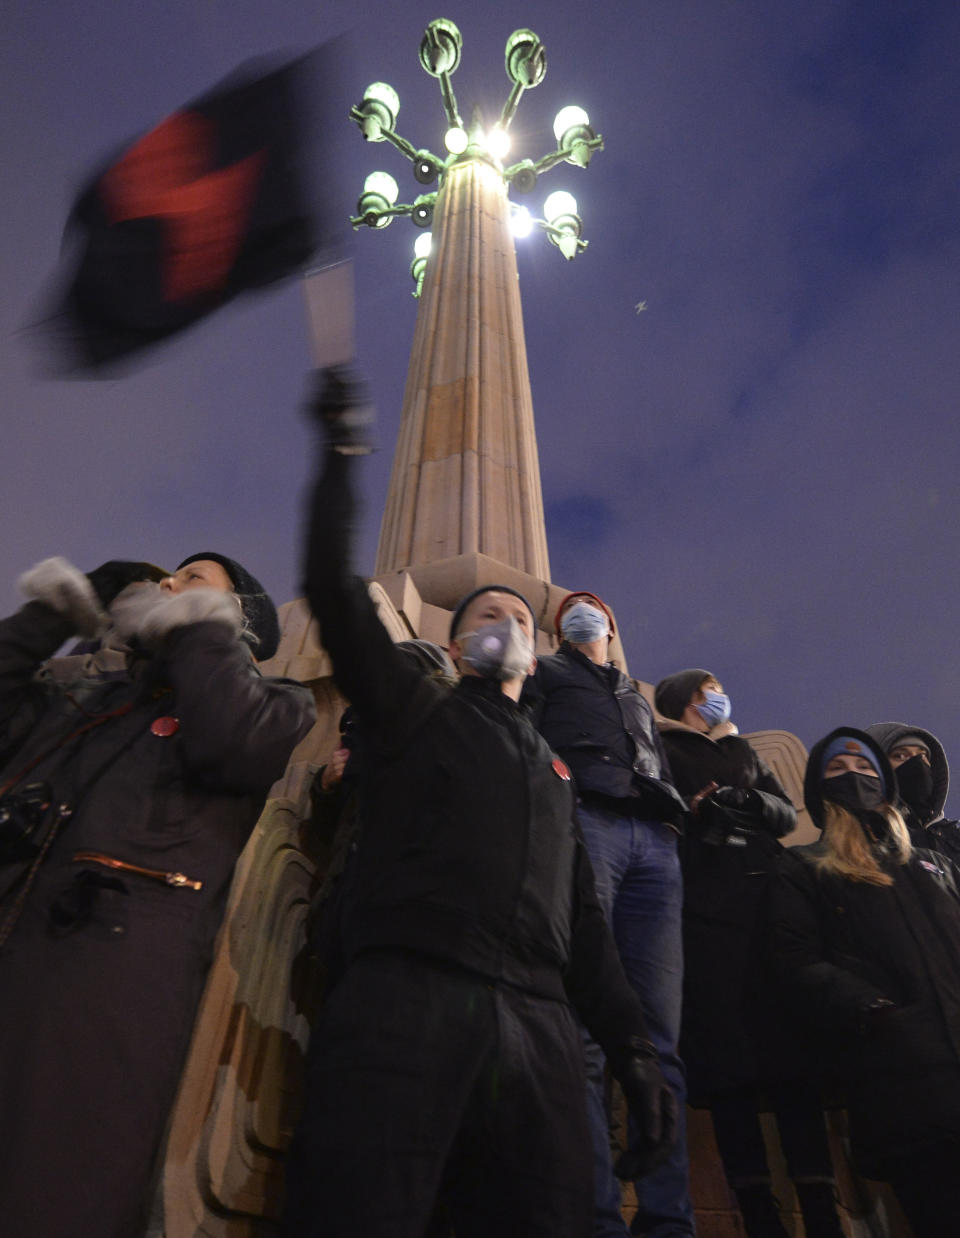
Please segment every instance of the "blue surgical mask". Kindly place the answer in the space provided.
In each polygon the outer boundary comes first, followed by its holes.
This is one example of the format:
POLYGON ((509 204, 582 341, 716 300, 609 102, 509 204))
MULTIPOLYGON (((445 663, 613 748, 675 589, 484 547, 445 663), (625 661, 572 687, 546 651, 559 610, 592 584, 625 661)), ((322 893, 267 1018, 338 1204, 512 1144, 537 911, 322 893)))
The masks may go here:
POLYGON ((510 680, 527 675, 533 654, 532 644, 515 619, 511 616, 501 621, 481 627, 474 631, 460 634, 457 638, 462 650, 462 659, 480 675, 500 681, 510 680))
POLYGON ((568 641, 574 644, 586 644, 603 639, 609 633, 610 627, 609 620, 606 614, 588 603, 583 601, 574 603, 564 612, 560 623, 562 636, 568 641))
POLYGON ((695 708, 705 722, 710 728, 728 720, 731 714, 731 705, 730 698, 726 694, 710 690, 704 689, 705 702, 695 704, 695 708))

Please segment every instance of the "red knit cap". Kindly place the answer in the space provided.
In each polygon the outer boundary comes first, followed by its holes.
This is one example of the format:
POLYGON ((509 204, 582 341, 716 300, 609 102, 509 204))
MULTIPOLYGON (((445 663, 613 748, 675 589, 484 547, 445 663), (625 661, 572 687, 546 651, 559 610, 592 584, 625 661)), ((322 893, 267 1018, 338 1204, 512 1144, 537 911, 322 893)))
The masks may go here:
POLYGON ((560 633, 560 617, 569 600, 576 598, 585 598, 590 599, 602 609, 609 619, 611 631, 611 635, 615 635, 616 631, 614 620, 611 612, 604 602, 595 594, 585 591, 577 591, 568 594, 563 598, 557 611, 554 620, 555 631, 560 633))

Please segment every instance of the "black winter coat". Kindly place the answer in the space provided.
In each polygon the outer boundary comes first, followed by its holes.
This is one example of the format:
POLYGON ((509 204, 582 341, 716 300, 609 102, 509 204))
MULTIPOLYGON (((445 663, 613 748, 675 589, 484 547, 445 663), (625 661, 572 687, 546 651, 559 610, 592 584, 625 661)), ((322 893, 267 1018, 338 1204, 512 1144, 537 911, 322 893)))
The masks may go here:
POLYGON ((676 791, 650 706, 626 675, 610 664, 597 665, 566 642, 556 654, 539 659, 534 676, 526 682, 522 699, 530 706, 532 721, 551 747, 561 755, 572 771, 578 791, 585 799, 594 798, 609 807, 646 819, 664 821, 678 828, 684 816, 684 806, 676 791))
POLYGON ((886 1178, 892 1158, 921 1153, 927 1144, 960 1140, 960 902, 957 871, 947 858, 918 848, 905 866, 888 866, 895 883, 890 888, 857 882, 818 870, 813 863, 823 844, 790 850, 783 855, 772 902, 772 957, 786 998, 797 1017, 817 1037, 825 1060, 836 1064, 846 1086, 853 1153, 859 1171, 870 1177, 886 1178), (873 1022, 866 1010, 881 998, 895 1004, 873 1022))
POLYGON ((410 951, 543 996, 570 1000, 599 1043, 612 1055, 633 1035, 645 1035, 642 1010, 625 977, 593 887, 593 876, 576 821, 570 774, 531 725, 524 709, 505 696, 496 682, 470 676, 453 688, 424 674, 396 650, 373 607, 365 586, 349 568, 349 536, 354 508, 349 457, 331 452, 314 494, 306 589, 339 685, 355 709, 365 733, 365 765, 360 787, 360 831, 344 933, 348 958, 371 948, 410 951))
POLYGON ((729 819, 710 812, 711 805, 704 802, 698 815, 690 817, 680 851, 684 877, 684 1000, 680 1051, 688 1072, 691 1103, 707 1103, 711 1097, 728 1090, 761 1083, 796 1072, 799 1066, 787 1043, 788 1030, 777 1017, 767 992, 764 968, 764 912, 770 881, 783 849, 777 840, 796 828, 796 812, 780 783, 746 740, 733 734, 715 741, 687 727, 661 723, 663 741, 678 790, 688 801, 711 782, 751 792, 748 803, 729 819))
MULTIPOLYGON (((264 797, 316 716, 311 695, 297 684, 261 677, 241 642, 222 623, 200 622, 173 630, 155 657, 130 657, 120 672, 88 677, 66 688, 34 678, 34 671, 72 634, 68 622, 37 601, 0 623, 0 785, 38 761, 21 782, 48 782, 55 803, 68 802, 75 808, 46 855, 0 956, 0 1222, 4 1238, 130 1238, 141 1233, 153 1166, 173 1100, 237 857, 261 811, 264 797), (175 886, 94 860, 74 860, 83 851, 153 870, 180 873, 203 887, 175 886), (92 718, 121 708, 126 711, 60 747, 60 742, 92 718)), ((23 864, 0 864, 0 923, 5 921, 23 886, 23 864)))
POLYGON ((960 821, 942 816, 922 827, 908 827, 913 845, 935 851, 948 858, 956 865, 960 865, 960 821))

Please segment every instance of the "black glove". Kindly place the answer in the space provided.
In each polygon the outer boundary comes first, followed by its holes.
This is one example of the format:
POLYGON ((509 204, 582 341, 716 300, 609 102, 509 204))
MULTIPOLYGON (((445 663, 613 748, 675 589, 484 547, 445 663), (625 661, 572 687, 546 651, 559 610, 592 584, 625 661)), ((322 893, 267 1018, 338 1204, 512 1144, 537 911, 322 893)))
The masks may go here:
POLYGON ((374 449, 372 440, 373 412, 367 386, 351 367, 337 364, 315 372, 312 393, 308 401, 308 412, 322 424, 328 447, 342 454, 367 454, 374 449))
POLYGON ((725 786, 717 789, 701 801, 697 818, 705 829, 705 841, 714 841, 720 845, 730 833, 737 829, 756 829, 757 822, 754 810, 756 799, 750 790, 725 786))
POLYGON ((121 591, 131 584, 146 581, 158 582, 167 577, 169 573, 154 565, 144 562, 113 560, 105 563, 86 575, 102 607, 106 610, 121 591))
POLYGON ((636 1133, 628 1149, 621 1154, 615 1165, 615 1172, 620 1179, 632 1180, 647 1174, 667 1160, 676 1141, 678 1109, 676 1098, 661 1073, 658 1053, 651 1042, 632 1037, 628 1050, 616 1059, 609 1059, 612 1071, 624 1094, 630 1114, 636 1126, 636 1133))
POLYGON ((751 792, 747 789, 728 786, 721 786, 711 796, 712 801, 733 810, 743 810, 751 803, 751 792))

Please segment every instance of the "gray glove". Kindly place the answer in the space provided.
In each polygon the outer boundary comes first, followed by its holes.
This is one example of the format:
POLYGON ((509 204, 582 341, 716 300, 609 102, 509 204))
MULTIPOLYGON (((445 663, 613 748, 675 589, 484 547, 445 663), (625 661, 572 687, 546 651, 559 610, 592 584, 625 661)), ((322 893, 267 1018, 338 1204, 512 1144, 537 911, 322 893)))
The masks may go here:
POLYGON ((43 560, 21 576, 18 582, 20 589, 28 599, 42 603, 70 622, 77 633, 89 637, 98 636, 106 628, 107 621, 94 585, 90 578, 62 557, 57 556, 43 560))

